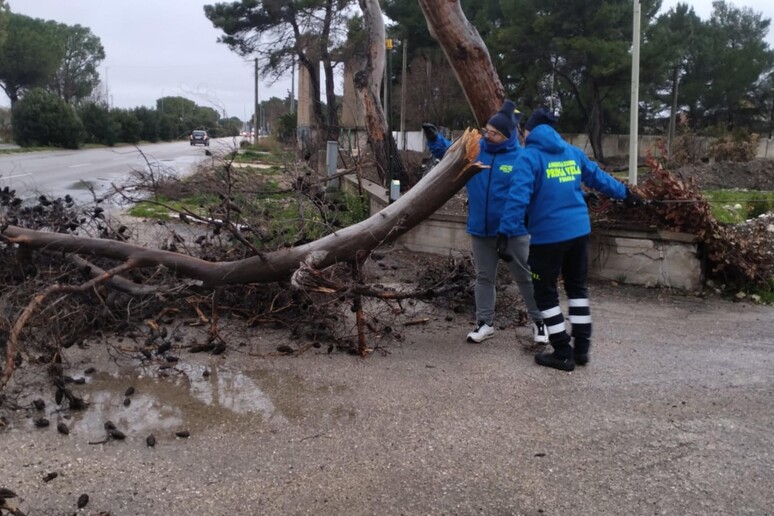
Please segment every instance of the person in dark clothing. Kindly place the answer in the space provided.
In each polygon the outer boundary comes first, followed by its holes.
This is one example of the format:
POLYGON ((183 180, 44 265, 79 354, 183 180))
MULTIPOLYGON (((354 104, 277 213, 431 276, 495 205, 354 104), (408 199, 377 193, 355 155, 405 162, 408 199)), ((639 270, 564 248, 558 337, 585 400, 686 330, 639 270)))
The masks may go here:
POLYGON ((587 282, 588 270, 588 244, 591 227, 588 211, 581 185, 585 185, 610 197, 623 200, 628 206, 641 203, 640 198, 623 184, 602 170, 579 149, 566 143, 554 129, 557 119, 547 108, 539 108, 533 112, 525 126, 525 147, 519 156, 498 232, 510 238, 530 234, 529 265, 532 271, 535 299, 547 327, 553 352, 536 354, 535 359, 538 364, 566 371, 573 371, 576 365, 585 365, 589 362, 592 328, 587 282), (564 281, 564 288, 567 296, 571 335, 567 333, 556 287, 560 273, 564 281))
MULTIPOLYGON (((473 256, 476 269, 475 297, 477 328, 467 335, 468 342, 478 343, 494 336, 494 313, 496 298, 495 285, 500 256, 505 257, 507 266, 515 279, 533 324, 533 337, 536 343, 548 343, 548 338, 540 311, 534 301, 531 273, 528 266, 529 234, 516 235, 512 238, 497 238, 497 232, 514 171, 514 165, 521 149, 517 139, 517 126, 519 119, 514 102, 506 100, 499 111, 487 121, 477 161, 485 168, 467 181, 468 207, 467 231, 471 236, 473 256)), ((431 154, 440 160, 451 143, 441 135, 432 124, 422 124, 431 154)))

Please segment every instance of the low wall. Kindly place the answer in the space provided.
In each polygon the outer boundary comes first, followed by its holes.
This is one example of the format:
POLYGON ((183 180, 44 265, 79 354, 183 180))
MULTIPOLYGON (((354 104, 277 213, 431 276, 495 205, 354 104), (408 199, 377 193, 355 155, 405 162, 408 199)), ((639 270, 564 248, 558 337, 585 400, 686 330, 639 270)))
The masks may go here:
MULTIPOLYGON (((696 237, 688 234, 654 230, 640 231, 617 229, 593 229, 590 241, 589 273, 591 277, 638 285, 672 287, 691 291, 700 290, 703 280, 701 260, 696 237)), ((397 239, 397 243, 413 251, 447 254, 451 251, 470 252, 470 238, 466 231, 466 217, 437 212, 397 239)), ((386 188, 364 179, 363 188, 368 194, 371 214, 377 213, 388 204, 386 188)), ((348 175, 342 182, 342 189, 351 194, 358 194, 357 181, 355 175, 348 175)))
POLYGON ((590 236, 589 272, 592 277, 648 286, 663 286, 693 291, 700 290, 702 283, 702 268, 697 239, 694 235, 664 231, 651 231, 608 229, 595 229, 590 236))

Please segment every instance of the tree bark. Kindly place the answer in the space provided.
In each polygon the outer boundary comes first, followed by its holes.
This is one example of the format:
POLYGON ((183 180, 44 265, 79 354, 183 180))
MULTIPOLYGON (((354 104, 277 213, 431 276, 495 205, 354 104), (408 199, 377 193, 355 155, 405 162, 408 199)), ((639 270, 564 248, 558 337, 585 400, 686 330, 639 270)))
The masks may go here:
POLYGON ((322 34, 316 35, 305 33, 294 16, 289 17, 288 21, 291 25, 296 41, 296 53, 300 65, 307 69, 312 91, 312 108, 315 119, 320 130, 317 135, 317 143, 322 148, 327 140, 338 141, 338 108, 333 86, 334 80, 334 73, 332 61, 328 48, 334 6, 332 0, 328 0, 325 4, 325 13, 322 34), (328 112, 327 116, 323 113, 321 96, 321 86, 319 77, 320 63, 322 61, 326 87, 326 100, 328 104, 328 112))
POLYGON ((591 108, 588 121, 589 127, 589 140, 596 160, 601 163, 605 162, 604 152, 602 142, 603 138, 604 116, 601 107, 599 88, 595 82, 591 79, 589 87, 592 97, 590 102, 591 108))
POLYGON ((264 283, 288 279, 302 262, 312 263, 316 268, 324 268, 336 263, 356 259, 383 243, 396 239, 428 217, 461 189, 479 168, 473 165, 478 155, 480 135, 476 130, 468 130, 447 152, 443 160, 413 188, 396 201, 366 220, 304 245, 232 262, 210 262, 178 253, 146 248, 127 243, 33 230, 8 225, 0 235, 7 242, 34 249, 45 249, 85 255, 94 255, 132 263, 135 268, 163 266, 182 276, 198 280, 208 287, 246 283, 264 283))
POLYGON ((364 104, 368 140, 376 162, 379 176, 383 186, 388 186, 393 177, 400 180, 404 190, 412 186, 386 119, 389 114, 384 114, 379 93, 379 86, 383 78, 386 58, 385 31, 382 14, 378 0, 359 0, 364 19, 365 31, 368 36, 368 50, 364 69, 356 73, 353 78, 355 87, 362 93, 364 104))
POLYGON ((488 50, 478 32, 467 19, 462 11, 459 0, 418 0, 425 16, 430 34, 442 47, 467 98, 469 104, 479 124, 483 127, 487 121, 500 107, 505 97, 504 89, 491 60, 488 50))

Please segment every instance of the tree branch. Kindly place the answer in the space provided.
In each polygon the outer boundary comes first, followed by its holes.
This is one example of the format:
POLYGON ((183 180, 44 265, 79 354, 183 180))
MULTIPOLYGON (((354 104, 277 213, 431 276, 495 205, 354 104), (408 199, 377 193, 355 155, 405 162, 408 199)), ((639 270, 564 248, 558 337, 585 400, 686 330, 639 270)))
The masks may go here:
POLYGON ((315 267, 324 268, 339 262, 348 261, 360 253, 369 251, 386 241, 390 241, 405 233, 425 219, 456 194, 479 169, 473 165, 479 150, 480 134, 474 130, 467 130, 459 140, 449 149, 441 162, 416 185, 399 199, 364 221, 335 232, 311 243, 231 262, 211 262, 174 252, 151 249, 128 243, 33 230, 12 226, 6 227, 1 234, 8 242, 36 249, 47 249, 110 258, 121 262, 131 260, 136 268, 162 265, 177 274, 201 281, 206 286, 252 283, 264 283, 287 279, 308 256, 315 255, 315 267))

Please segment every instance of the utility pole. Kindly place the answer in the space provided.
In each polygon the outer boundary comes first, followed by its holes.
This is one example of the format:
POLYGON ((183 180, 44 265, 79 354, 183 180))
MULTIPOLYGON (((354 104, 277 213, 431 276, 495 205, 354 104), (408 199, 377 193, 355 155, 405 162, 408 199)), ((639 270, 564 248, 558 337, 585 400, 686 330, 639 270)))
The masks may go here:
POLYGON ((253 128, 254 144, 257 145, 259 136, 258 133, 258 120, 259 98, 258 83, 259 79, 258 70, 258 58, 254 58, 254 107, 253 124, 253 128))
POLYGON ((391 99, 391 85, 392 61, 393 39, 385 39, 387 63, 385 69, 385 97, 384 101, 385 107, 385 113, 387 124, 387 134, 385 140, 388 165, 387 175, 390 182, 390 202, 397 200, 400 196, 400 182, 395 180, 394 175, 392 159, 392 146, 393 142, 391 116, 390 117, 391 99))
POLYGON ((295 98, 295 56, 292 61, 291 68, 291 83, 290 106, 290 114, 295 113, 296 109, 295 98))
POLYGON ((400 119, 400 127, 402 146, 402 150, 406 151, 406 144, 407 140, 405 124, 406 96, 406 90, 407 82, 406 78, 407 72, 407 51, 408 41, 405 37, 402 42, 403 49, 402 62, 401 94, 400 119))
MULTIPOLYGON (((383 110, 386 117, 388 112, 388 100, 387 98, 388 94, 389 74, 387 65, 385 65, 384 72, 383 87, 382 91, 383 95, 383 110)), ((392 47, 392 40, 386 38, 385 42, 388 54, 387 59, 389 59, 389 54, 392 47)))
POLYGON ((668 143, 667 150, 671 161, 673 147, 676 131, 676 117, 678 97, 679 67, 676 64, 673 71, 673 89, 672 102, 668 132, 668 143))
POLYGON ((629 185, 637 185, 638 143, 638 113, 639 79, 640 43, 640 18, 641 8, 640 4, 637 0, 633 0, 634 4, 632 65, 631 82, 632 80, 631 92, 629 144, 629 185))

